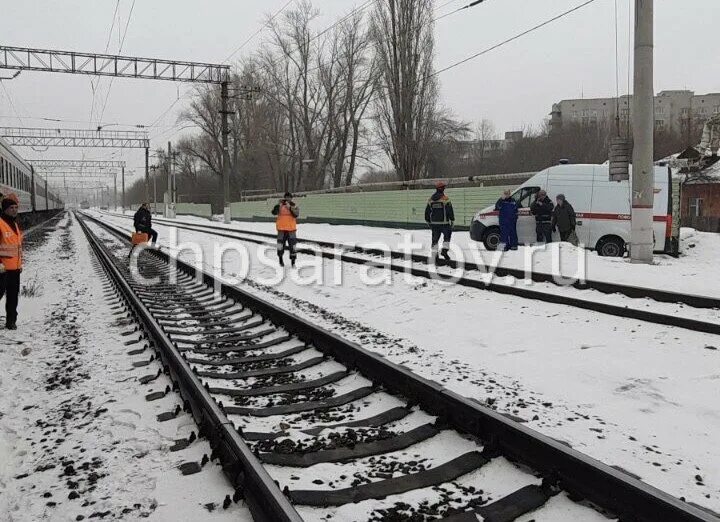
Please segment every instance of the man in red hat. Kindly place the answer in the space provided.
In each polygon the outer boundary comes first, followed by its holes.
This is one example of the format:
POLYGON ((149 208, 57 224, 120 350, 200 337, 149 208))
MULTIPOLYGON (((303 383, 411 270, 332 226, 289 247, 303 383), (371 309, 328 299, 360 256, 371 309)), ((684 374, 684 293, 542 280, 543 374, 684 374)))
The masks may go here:
POLYGON ((438 250, 438 244, 441 236, 443 236, 443 245, 441 254, 445 261, 450 261, 449 248, 455 216, 450 198, 444 193, 447 185, 443 180, 436 183, 436 192, 432 195, 428 201, 425 212, 425 220, 431 228, 432 234, 432 252, 437 263, 439 261, 438 250))

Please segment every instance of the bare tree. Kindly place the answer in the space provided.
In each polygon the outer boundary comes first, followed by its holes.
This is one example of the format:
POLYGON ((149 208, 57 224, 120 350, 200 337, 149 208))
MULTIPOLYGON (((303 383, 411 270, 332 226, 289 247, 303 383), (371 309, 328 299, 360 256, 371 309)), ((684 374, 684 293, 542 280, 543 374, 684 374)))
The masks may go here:
POLYGON ((377 109, 378 130, 386 152, 389 156, 401 180, 413 180, 423 177, 426 170, 428 147, 434 137, 437 112, 438 84, 433 74, 434 40, 432 16, 433 10, 433 0, 378 0, 372 16, 373 37, 381 76, 377 109))
POLYGON ((377 63, 371 53, 372 43, 370 31, 361 13, 356 13, 341 24, 333 41, 333 46, 337 48, 336 55, 341 68, 341 93, 339 97, 339 106, 335 111, 335 133, 339 142, 332 177, 332 187, 351 184, 354 176, 358 157, 362 148, 361 140, 363 132, 362 123, 374 95, 378 77, 377 63))

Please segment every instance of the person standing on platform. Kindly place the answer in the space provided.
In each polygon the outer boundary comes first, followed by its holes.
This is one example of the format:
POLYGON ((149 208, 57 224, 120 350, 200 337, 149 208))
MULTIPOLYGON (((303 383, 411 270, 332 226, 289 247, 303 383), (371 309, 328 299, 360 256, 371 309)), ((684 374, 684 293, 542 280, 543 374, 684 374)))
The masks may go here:
POLYGON ((293 196, 290 192, 286 192, 283 197, 273 209, 272 213, 276 218, 277 242, 277 253, 280 265, 284 267, 284 253, 286 243, 289 247, 291 265, 295 267, 297 255, 296 251, 297 239, 297 219, 300 213, 299 208, 293 200, 293 196))
POLYGON ((20 275, 22 271, 22 253, 23 233, 17 221, 18 210, 19 206, 17 198, 11 195, 4 198, 0 204, 2 211, 0 218, 0 299, 5 296, 6 323, 5 327, 9 330, 17 330, 17 311, 20 289, 20 275))

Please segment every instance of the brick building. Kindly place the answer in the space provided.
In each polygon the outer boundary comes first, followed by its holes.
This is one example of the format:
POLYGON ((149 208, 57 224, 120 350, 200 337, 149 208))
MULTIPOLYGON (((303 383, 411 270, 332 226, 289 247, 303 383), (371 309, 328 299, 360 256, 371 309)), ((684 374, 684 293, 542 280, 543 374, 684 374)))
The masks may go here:
POLYGON ((682 226, 689 227, 708 232, 720 232, 720 163, 716 162, 711 166, 695 173, 688 173, 682 186, 681 199, 681 218, 682 226))

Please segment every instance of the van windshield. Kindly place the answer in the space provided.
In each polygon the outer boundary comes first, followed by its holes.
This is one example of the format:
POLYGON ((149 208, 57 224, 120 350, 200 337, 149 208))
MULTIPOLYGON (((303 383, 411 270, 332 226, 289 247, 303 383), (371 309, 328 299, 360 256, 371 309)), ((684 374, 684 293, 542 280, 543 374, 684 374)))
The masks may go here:
POLYGON ((515 200, 519 208, 529 208, 529 207, 534 199, 536 194, 540 191, 540 187, 522 187, 515 192, 511 197, 515 200))

